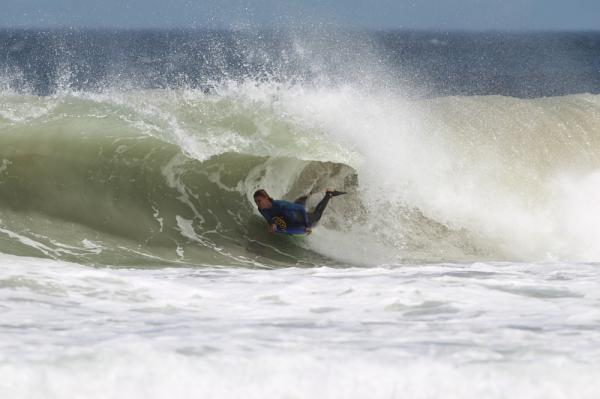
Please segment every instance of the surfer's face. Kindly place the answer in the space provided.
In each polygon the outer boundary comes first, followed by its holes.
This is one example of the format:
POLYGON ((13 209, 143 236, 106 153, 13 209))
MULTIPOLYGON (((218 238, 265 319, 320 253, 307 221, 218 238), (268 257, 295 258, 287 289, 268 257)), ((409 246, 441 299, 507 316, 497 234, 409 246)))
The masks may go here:
POLYGON ((254 199, 256 204, 259 209, 269 209, 272 207, 272 203, 271 202, 267 197, 261 196, 256 196, 254 199))

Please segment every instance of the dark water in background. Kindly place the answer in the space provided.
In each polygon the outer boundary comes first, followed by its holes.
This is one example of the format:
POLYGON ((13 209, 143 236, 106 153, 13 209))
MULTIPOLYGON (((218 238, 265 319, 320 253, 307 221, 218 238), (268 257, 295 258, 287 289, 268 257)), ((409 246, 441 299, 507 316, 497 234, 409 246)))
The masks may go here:
POLYGON ((199 87, 208 89, 216 82, 227 80, 261 79, 291 81, 326 81, 336 84, 363 80, 369 85, 400 87, 412 96, 477 95, 496 94, 519 97, 559 96, 567 94, 600 92, 600 33, 446 33, 395 31, 383 32, 283 32, 273 31, 251 32, 189 31, 64 31, 4 30, 0 33, 0 74, 5 87, 45 95, 65 87, 76 90, 99 90, 109 87, 150 88, 199 87))

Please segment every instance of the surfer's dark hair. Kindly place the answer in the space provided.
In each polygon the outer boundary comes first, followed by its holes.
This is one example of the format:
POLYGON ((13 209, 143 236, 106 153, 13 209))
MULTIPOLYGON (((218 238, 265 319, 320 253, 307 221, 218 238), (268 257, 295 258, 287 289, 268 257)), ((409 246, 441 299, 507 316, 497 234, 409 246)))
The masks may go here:
POLYGON ((273 200, 266 191, 267 190, 261 189, 259 189, 255 191, 253 197, 255 198, 260 196, 263 197, 267 198, 268 200, 272 202, 273 200))

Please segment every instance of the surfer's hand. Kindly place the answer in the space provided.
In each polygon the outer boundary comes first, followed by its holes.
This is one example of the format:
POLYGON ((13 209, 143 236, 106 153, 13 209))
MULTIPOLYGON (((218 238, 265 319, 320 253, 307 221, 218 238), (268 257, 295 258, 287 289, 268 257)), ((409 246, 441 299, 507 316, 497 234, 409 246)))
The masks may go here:
POLYGON ((269 230, 271 233, 275 233, 276 231, 276 224, 272 224, 269 226, 269 230))
POLYGON ((308 235, 312 233, 312 229, 310 227, 306 227, 305 229, 305 233, 308 235))

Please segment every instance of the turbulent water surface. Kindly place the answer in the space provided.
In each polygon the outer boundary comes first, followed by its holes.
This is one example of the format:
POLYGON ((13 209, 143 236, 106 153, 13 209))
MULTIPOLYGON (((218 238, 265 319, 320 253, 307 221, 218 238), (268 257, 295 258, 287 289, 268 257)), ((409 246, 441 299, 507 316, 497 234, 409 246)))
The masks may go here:
POLYGON ((0 35, 0 396, 14 398, 133 398, 137 397, 412 398, 596 398, 600 393, 600 322, 598 285, 600 253, 600 37, 595 34, 460 34, 336 32, 327 35, 269 32, 62 32, 4 31, 0 35), (329 186, 349 192, 332 200, 314 234, 304 237, 271 236, 253 204, 252 192, 263 187, 275 198, 292 199, 310 192, 309 207, 315 205, 329 186))

